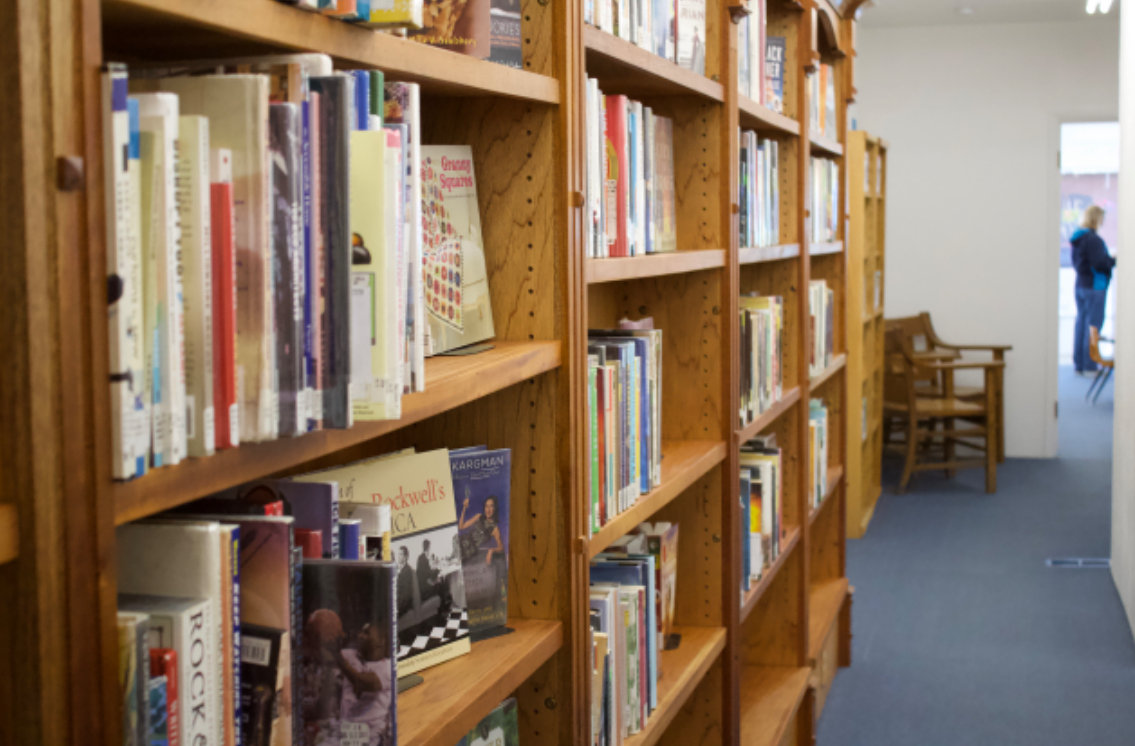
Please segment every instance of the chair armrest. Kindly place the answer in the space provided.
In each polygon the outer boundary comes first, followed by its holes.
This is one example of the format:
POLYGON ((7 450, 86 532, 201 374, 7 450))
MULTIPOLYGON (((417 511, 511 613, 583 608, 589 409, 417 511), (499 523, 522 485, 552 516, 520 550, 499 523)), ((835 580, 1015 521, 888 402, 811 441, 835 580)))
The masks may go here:
POLYGON ((925 360, 929 361, 938 360, 954 360, 959 358, 960 354, 955 351, 947 352, 925 351, 916 351, 912 353, 912 359, 919 361, 925 360))
POLYGON ((1005 368, 1005 363, 992 361, 990 362, 954 363, 927 363, 917 362, 916 367, 934 370, 986 369, 995 368, 1005 368))
POLYGON ((958 345, 941 342, 936 342, 938 346, 953 350, 964 351, 984 351, 1001 352, 1010 351, 1013 349, 1011 345, 958 345))

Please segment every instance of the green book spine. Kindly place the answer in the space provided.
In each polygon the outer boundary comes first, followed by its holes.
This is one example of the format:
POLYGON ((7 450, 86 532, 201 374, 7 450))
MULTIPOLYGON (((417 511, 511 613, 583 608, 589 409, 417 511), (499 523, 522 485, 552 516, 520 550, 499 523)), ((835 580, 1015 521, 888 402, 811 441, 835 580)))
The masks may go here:
POLYGON ((370 114, 380 117, 379 129, 386 124, 384 117, 384 72, 371 69, 369 77, 370 89, 370 98, 369 102, 370 110, 370 114))

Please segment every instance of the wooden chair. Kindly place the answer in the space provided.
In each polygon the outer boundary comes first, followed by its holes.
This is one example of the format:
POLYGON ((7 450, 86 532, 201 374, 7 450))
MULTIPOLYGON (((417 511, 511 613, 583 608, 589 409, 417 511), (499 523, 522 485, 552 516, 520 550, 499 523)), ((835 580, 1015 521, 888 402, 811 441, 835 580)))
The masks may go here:
POLYGON ((897 492, 903 494, 915 471, 942 469, 951 478, 959 468, 981 467, 985 469, 986 493, 996 493, 996 483, 998 415, 994 395, 997 377, 1004 366, 1003 361, 980 362, 946 362, 920 357, 913 349, 902 328, 886 331, 884 410, 893 430, 905 434, 904 443, 892 447, 905 451, 905 467, 897 492), (957 396, 953 378, 956 370, 984 370, 984 383, 982 399, 964 400, 957 396), (941 383, 941 395, 926 396, 921 382, 932 377, 941 383), (961 459, 956 456, 958 446, 983 452, 980 459, 961 459), (976 423, 971 427, 960 429, 955 426, 957 421, 976 423), (941 461, 931 461, 937 455, 941 461))
MULTIPOLYGON (((994 440, 997 462, 1005 461, 1003 373, 1004 354, 1013 348, 1007 345, 962 345, 949 343, 941 339, 935 332, 928 312, 923 312, 916 316, 886 320, 887 331, 894 329, 901 330, 909 341, 911 350, 915 357, 930 362, 961 362, 964 352, 989 352, 993 362, 1003 364, 995 369, 993 392, 997 427, 994 440)), ((918 383, 921 396, 940 397, 945 394, 941 372, 922 369, 918 383)), ((969 386, 959 385, 954 387, 953 396, 964 401, 978 402, 984 399, 986 386, 969 386)))
POLYGON ((1090 359, 1098 365, 1098 372, 1087 393, 1085 399, 1090 399, 1093 407, 1114 370, 1114 359, 1104 359, 1098 347, 1101 340, 1098 327, 1090 326, 1090 359), (1093 389, 1095 389, 1095 396, 1091 397, 1093 389))

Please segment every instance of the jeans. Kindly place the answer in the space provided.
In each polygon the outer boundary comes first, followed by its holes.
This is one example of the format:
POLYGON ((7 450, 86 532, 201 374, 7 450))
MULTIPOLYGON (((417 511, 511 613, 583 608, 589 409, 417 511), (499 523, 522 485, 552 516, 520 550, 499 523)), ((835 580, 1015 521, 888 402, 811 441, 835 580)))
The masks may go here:
POLYGON ((1102 328, 1105 312, 1106 290, 1076 287, 1075 292, 1077 311, 1073 347, 1073 359, 1075 370, 1093 372, 1097 370, 1097 365, 1090 357, 1090 334, 1089 327, 1094 326, 1098 329, 1102 328))

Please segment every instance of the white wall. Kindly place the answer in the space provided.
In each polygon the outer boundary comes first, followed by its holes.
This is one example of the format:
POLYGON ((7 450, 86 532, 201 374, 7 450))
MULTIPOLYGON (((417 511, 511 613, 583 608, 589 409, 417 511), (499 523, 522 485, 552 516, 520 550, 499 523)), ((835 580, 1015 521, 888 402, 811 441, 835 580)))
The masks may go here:
MULTIPOLYGON (((1131 458, 1135 451, 1135 375, 1116 374, 1115 379, 1115 407, 1113 453, 1112 574, 1126 609, 1131 626, 1135 631, 1135 459, 1131 458)), ((1121 21, 1124 44, 1121 62, 1121 90, 1120 113, 1121 139, 1121 173, 1135 174, 1135 129, 1135 13, 1127 2, 1128 12, 1123 15, 1121 21)), ((1116 369, 1130 371, 1135 365, 1135 297, 1119 296, 1116 323, 1116 369)), ((1121 249, 1129 249, 1127 256, 1135 258, 1135 180, 1120 181, 1118 203, 1120 216, 1118 241, 1121 249)), ((1117 281, 1127 287, 1135 287, 1135 261, 1122 261, 1117 264, 1117 281)))
POLYGON ((1118 111, 1118 23, 1111 19, 1072 22, 858 29, 858 126, 889 141, 887 225, 886 308, 888 317, 931 311, 939 334, 955 342, 1013 344, 1006 373, 1007 454, 1016 457, 1054 456, 1057 442, 1053 416, 1056 398, 1057 288, 1059 201, 1057 161, 1060 122, 1116 120, 1118 111))

